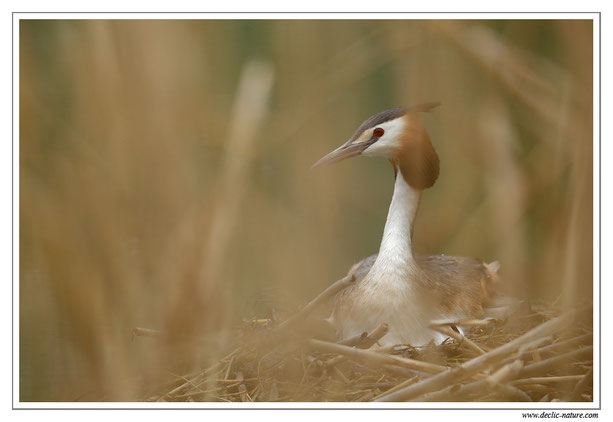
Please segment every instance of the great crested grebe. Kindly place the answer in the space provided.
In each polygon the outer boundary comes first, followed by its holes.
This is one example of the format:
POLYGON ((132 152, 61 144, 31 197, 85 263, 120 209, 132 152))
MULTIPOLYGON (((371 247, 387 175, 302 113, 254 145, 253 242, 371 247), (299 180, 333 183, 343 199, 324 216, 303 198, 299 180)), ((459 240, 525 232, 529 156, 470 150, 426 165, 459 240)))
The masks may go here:
POLYGON ((335 306, 330 319, 341 338, 348 338, 373 329, 381 323, 387 323, 390 331, 379 343, 385 345, 407 343, 415 346, 427 343, 431 340, 441 342, 445 336, 429 328, 431 321, 443 319, 460 319, 480 316, 494 286, 497 282, 498 262, 488 264, 478 258, 413 253, 412 245, 413 224, 422 192, 434 184, 439 174, 439 160, 428 135, 419 118, 419 113, 429 111, 441 103, 427 103, 409 107, 399 107, 381 112, 367 119, 347 142, 315 163, 313 167, 334 163, 356 156, 381 156, 389 159, 395 171, 395 186, 378 255, 370 256, 352 267, 355 279, 352 285, 337 295, 335 306))

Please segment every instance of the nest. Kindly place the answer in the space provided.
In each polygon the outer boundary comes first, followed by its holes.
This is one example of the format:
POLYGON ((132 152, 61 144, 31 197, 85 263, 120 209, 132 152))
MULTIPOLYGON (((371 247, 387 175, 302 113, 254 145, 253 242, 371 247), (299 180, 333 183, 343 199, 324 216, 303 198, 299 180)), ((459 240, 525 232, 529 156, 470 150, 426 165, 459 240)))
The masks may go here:
POLYGON ((372 332, 342 342, 324 341, 312 322, 314 309, 324 301, 344 288, 349 280, 339 280, 294 316, 279 324, 270 319, 246 321, 238 330, 235 348, 212 366, 174 379, 172 384, 148 399, 153 401, 290 402, 355 402, 388 401, 446 402, 468 401, 479 402, 540 401, 593 402, 593 349, 591 305, 561 313, 554 306, 518 305, 507 317, 457 321, 433 321, 431 326, 449 337, 441 344, 431 343, 423 347, 407 345, 380 347, 377 342, 388 332, 384 323, 372 332), (462 335, 455 326, 468 327, 462 335))

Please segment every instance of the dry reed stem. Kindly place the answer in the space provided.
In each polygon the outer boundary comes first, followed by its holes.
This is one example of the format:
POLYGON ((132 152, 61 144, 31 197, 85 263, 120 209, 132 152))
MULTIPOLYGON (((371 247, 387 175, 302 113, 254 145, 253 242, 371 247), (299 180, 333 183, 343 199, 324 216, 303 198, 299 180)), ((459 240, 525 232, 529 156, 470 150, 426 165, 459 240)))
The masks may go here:
POLYGON ((233 361, 234 363, 235 356, 232 356, 227 369, 224 376, 224 381, 228 380, 229 375, 232 367, 233 361))
POLYGON ((241 202, 249 182, 245 179, 249 176, 247 170, 252 155, 252 151, 257 132, 265 116, 268 101, 273 83, 273 70, 269 64, 256 62, 250 62, 245 67, 242 73, 234 103, 224 163, 218 179, 222 182, 219 191, 219 198, 216 204, 212 220, 213 222, 202 261, 201 278, 211 283, 217 282, 220 276, 233 232, 235 227, 241 202))
POLYGON ((448 336, 453 338, 457 341, 460 346, 463 346, 475 352, 480 355, 487 353, 475 343, 460 333, 454 330, 447 326, 436 326, 432 328, 441 333, 448 336))
POLYGON ((370 335, 366 331, 360 334, 345 340, 338 342, 339 344, 351 347, 355 346, 362 349, 367 349, 376 343, 389 331, 389 327, 386 323, 382 323, 375 328, 370 335))
POLYGON ((218 361, 214 364, 203 371, 193 376, 193 378, 178 386, 169 392, 168 392, 161 396, 157 401, 163 401, 167 398, 173 396, 182 391, 194 382, 197 382, 202 380, 208 375, 222 366, 222 361, 226 359, 232 359, 238 352, 242 350, 242 347, 238 347, 225 357, 218 361))
POLYGON ((484 380, 492 387, 505 382, 517 376, 523 367, 523 361, 518 360, 504 366, 498 370, 493 374, 484 380))
POLYGON ((360 334, 340 341, 337 343, 339 344, 350 347, 354 347, 356 346, 368 336, 368 332, 365 331, 360 334))
POLYGON ((344 355, 349 358, 356 359, 378 366, 389 365, 395 365, 422 372, 431 373, 439 373, 448 370, 444 366, 391 355, 386 355, 366 350, 352 348, 338 344, 312 339, 305 342, 308 347, 321 351, 329 353, 334 353, 344 355))
POLYGON ((238 386, 238 392, 240 395, 242 401, 245 402, 249 402, 253 401, 249 395, 246 387, 244 383, 244 377, 242 372, 238 371, 236 374, 236 378, 241 382, 238 386))
POLYGON ((378 342, 382 338, 389 332, 389 326, 385 323, 381 323, 373 330, 371 334, 366 336, 356 347, 363 349, 368 349, 378 342))
POLYGON ((547 377, 542 377, 524 378, 511 381, 510 380, 510 384, 515 386, 519 385, 532 384, 541 384, 563 382, 567 382, 578 381, 582 379, 586 374, 580 375, 555 376, 547 377))
POLYGON ((411 350, 415 350, 410 346, 406 345, 399 344, 401 345, 395 345, 385 346, 373 348, 371 350, 378 353, 399 354, 399 353, 406 352, 411 350))
MULTIPOLYGON (((458 401, 468 396, 481 393, 484 391, 488 391, 488 384, 486 380, 480 380, 465 384, 455 384, 442 390, 426 394, 411 401, 428 402, 453 401, 458 401)), ((514 401, 523 401, 528 402, 532 401, 530 397, 525 392, 515 387, 504 384, 498 384, 495 388, 496 391, 509 397, 514 401)))
MULTIPOLYGON (((198 282, 205 286, 204 294, 208 293, 219 281, 231 237, 236 223, 241 201, 244 196, 246 185, 247 169, 251 155, 251 151, 256 134, 265 114, 273 80, 272 68, 268 64, 251 62, 243 70, 234 104, 233 116, 231 122, 225 159, 219 178, 222 182, 212 218, 212 224, 203 256, 198 282)), ((159 399, 161 400, 180 391, 189 384, 185 383, 159 399)), ((206 371, 195 378, 205 377, 206 371)))
MULTIPOLYGON (((565 349, 573 347, 577 345, 582 344, 593 338, 593 335, 591 333, 573 337, 573 338, 549 345, 541 347, 536 349, 540 355, 551 353, 557 353, 565 349)), ((525 360, 525 359, 529 358, 532 352, 529 348, 525 348, 525 350, 521 350, 514 356, 509 357, 501 362, 501 364, 509 363, 517 359, 525 360)))
POLYGON ((160 337, 161 333, 159 330, 144 328, 139 327, 135 327, 132 331, 132 338, 139 337, 151 337, 155 338, 160 337))
POLYGON ((493 363, 514 352, 524 344, 531 342, 543 337, 555 334, 564 329, 575 319, 576 313, 574 310, 566 314, 550 320, 538 326, 512 341, 464 363, 458 367, 453 369, 433 376, 418 383, 405 388, 380 399, 379 401, 404 401, 412 399, 424 394, 437 390, 455 382, 460 379, 471 376, 485 369, 493 363))
POLYGON ((523 362, 516 361, 501 368, 495 373, 484 379, 465 384, 455 384, 437 392, 430 393, 423 396, 415 401, 449 401, 484 391, 497 391, 518 401, 531 401, 529 396, 517 388, 504 384, 509 380, 517 376, 523 366, 523 362))
POLYGON ((419 376, 413 376, 398 384, 388 390, 373 398, 373 402, 383 397, 401 389, 415 383, 420 380, 419 376))
MULTIPOLYGON (((386 323, 382 323, 374 329, 370 335, 366 332, 365 332, 358 336, 353 337, 345 341, 339 342, 338 344, 349 347, 352 346, 361 349, 368 349, 382 338, 389 331, 389 327, 386 323)), ((338 356, 329 360, 323 364, 328 368, 331 368, 348 358, 345 356, 338 356)))
POLYGON ((593 369, 590 369, 577 383, 574 388, 570 396, 569 401, 579 401, 582 394, 593 381, 593 369))
POLYGON ((448 326, 452 325, 469 327, 470 326, 486 326, 492 323, 496 319, 492 318, 478 319, 472 318, 467 319, 453 320, 452 319, 444 320, 435 320, 431 321, 430 326, 434 328, 438 326, 448 326))
MULTIPOLYGON (((558 95, 556 91, 551 89, 550 80, 552 75, 542 69, 537 69, 541 75, 535 75, 535 68, 533 63, 527 63, 524 57, 509 49, 494 32, 484 27, 475 26, 462 28, 452 27, 445 23, 433 22, 433 26, 442 34, 470 57, 500 80, 507 89, 525 104, 531 108, 548 123, 555 127, 558 123, 558 110, 552 110, 551 100, 558 95), (535 91, 531 89, 526 89, 526 82, 532 85, 542 95, 535 95, 535 91)), ((565 71, 557 66, 555 72, 560 76, 565 71)), ((546 71, 552 71, 550 66, 546 71)))
POLYGON ((520 374, 521 377, 529 377, 545 373, 551 370, 559 369, 561 365, 569 362, 593 356, 593 346, 587 346, 566 353, 525 366, 522 370, 520 374))
POLYGON ((416 376, 422 376, 424 373, 417 371, 404 367, 393 365, 386 364, 382 367, 402 379, 412 378, 416 376))
POLYGON ((306 306, 286 320, 281 323, 271 334, 273 337, 284 333, 302 323, 316 308, 327 300, 346 288, 356 280, 352 271, 348 275, 332 284, 310 302, 306 306))

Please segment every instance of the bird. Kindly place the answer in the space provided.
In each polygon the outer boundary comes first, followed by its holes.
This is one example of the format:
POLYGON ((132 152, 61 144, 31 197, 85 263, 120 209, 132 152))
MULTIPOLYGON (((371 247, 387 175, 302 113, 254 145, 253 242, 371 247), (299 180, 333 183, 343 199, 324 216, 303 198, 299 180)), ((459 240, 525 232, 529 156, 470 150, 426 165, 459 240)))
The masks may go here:
MULTIPOLYGON (((393 193, 378 254, 372 255, 353 265, 349 272, 355 282, 337 294, 332 314, 328 320, 335 329, 340 340, 373 331, 380 323, 386 323, 390 331, 378 342, 383 346, 399 344, 422 346, 434 341, 439 344, 448 337, 431 328, 431 322, 438 320, 459 320, 480 317, 500 281, 498 275, 499 265, 497 261, 489 263, 473 257, 421 254, 413 251, 413 231, 415 218, 423 191, 433 186, 438 178, 440 162, 429 136, 420 119, 420 114, 439 106, 441 102, 431 102, 407 107, 397 107, 377 113, 363 122, 348 141, 316 162, 312 168, 333 164, 357 156, 371 156, 387 158, 393 166, 395 178, 393 193)), ((452 328, 463 332, 462 326, 452 328)))

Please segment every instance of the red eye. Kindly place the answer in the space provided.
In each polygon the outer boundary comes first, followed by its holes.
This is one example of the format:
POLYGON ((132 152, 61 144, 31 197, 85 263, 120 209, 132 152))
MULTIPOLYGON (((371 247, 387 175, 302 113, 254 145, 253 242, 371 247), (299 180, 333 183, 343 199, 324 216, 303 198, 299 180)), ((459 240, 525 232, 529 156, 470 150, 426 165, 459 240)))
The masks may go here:
POLYGON ((385 132, 383 128, 382 128, 379 127, 374 129, 373 134, 376 137, 381 137, 385 132))

